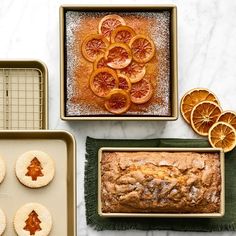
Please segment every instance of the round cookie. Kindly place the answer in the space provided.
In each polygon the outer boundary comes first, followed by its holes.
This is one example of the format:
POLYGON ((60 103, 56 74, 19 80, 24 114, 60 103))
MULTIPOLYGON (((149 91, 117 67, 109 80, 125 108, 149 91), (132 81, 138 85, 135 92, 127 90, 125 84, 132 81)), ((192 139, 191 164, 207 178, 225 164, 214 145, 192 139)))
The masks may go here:
POLYGON ((2 182, 5 176, 6 172, 6 168, 4 160, 1 158, 1 155, 0 158, 0 184, 2 182))
POLYGON ((52 226, 52 218, 50 213, 47 208, 42 205, 38 203, 28 203, 23 206, 16 212, 14 220, 14 227, 16 232, 18 236, 25 236, 29 235, 40 236, 46 236, 50 233, 52 226))
POLYGON ((29 151, 23 154, 17 159, 15 168, 16 174, 17 177, 22 184, 28 187, 33 188, 39 188, 44 186, 48 184, 53 178, 55 173, 54 162, 50 156, 46 153, 41 151, 33 150, 34 151, 29 151))
POLYGON ((0 209, 0 235, 2 235, 5 230, 6 226, 6 217, 3 211, 0 209))

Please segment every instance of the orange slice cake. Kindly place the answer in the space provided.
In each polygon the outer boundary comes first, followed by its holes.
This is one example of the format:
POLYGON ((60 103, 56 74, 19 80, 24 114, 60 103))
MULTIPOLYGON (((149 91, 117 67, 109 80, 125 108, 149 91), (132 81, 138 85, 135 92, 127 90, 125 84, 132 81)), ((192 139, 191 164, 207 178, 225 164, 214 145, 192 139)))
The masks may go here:
POLYGON ((91 89, 94 93, 95 94, 100 97, 107 97, 111 90, 118 87, 118 79, 117 75, 115 71, 109 68, 99 68, 93 72, 90 78, 90 87, 91 89))
POLYGON ((231 125, 236 129, 236 113, 233 111, 224 111, 219 117, 217 120, 218 121, 226 122, 227 123, 231 125))
POLYGON ((133 84, 132 84, 130 93, 131 99, 132 102, 138 104, 142 104, 148 101, 152 97, 153 93, 153 88, 149 80, 147 79, 143 79, 138 82, 133 84))
POLYGON ((235 128, 231 125, 225 122, 217 122, 210 128, 208 137, 210 144, 213 146, 211 147, 222 148, 224 152, 228 152, 235 148, 236 144, 236 133, 235 128))
POLYGON ((141 64, 134 61, 132 61, 128 66, 120 70, 119 69, 119 73, 124 75, 128 77, 129 78, 131 83, 135 83, 139 81, 145 76, 146 70, 145 64, 141 64))
POLYGON ((190 119, 191 121, 191 125, 194 131, 200 135, 205 136, 209 135, 208 134, 208 132, 211 127, 216 121, 220 115, 222 111, 220 106, 216 103, 208 101, 203 101, 205 102, 201 102, 194 106, 192 110, 190 119))
POLYGON ((122 43, 112 43, 108 48, 105 54, 105 58, 108 66, 114 69, 121 69, 127 67, 131 62, 132 58, 132 54, 130 49, 126 44, 122 43))
POLYGON ((129 108, 131 104, 130 97, 128 94, 128 93, 121 89, 115 89, 110 92, 110 93, 107 100, 105 102, 105 108, 110 112, 114 114, 121 114, 127 111, 129 108))
POLYGON ((181 100, 180 107, 181 113, 186 122, 190 124, 190 120, 191 112, 194 106, 198 103, 204 101, 211 101, 216 103, 219 104, 219 102, 216 96, 212 92, 207 89, 203 88, 197 88, 189 91, 183 96, 181 100))
POLYGON ((146 63, 152 59, 155 53, 155 47, 153 41, 148 37, 144 35, 136 35, 136 36, 132 38, 129 44, 130 47, 132 52, 133 58, 136 62, 141 63, 146 63))
POLYGON ((104 54, 109 44, 108 40, 107 40, 104 36, 95 34, 91 34, 85 38, 82 44, 82 53, 85 58, 86 59, 91 62, 94 62, 97 58, 99 55, 104 54))
POLYGON ((112 33, 111 36, 111 43, 115 43, 116 42, 120 43, 124 43, 128 44, 132 38, 137 34, 135 32, 131 27, 127 26, 121 26, 117 27, 112 33))
POLYGON ((112 31, 116 29, 117 27, 122 25, 126 25, 125 21, 124 20, 121 16, 114 14, 110 14, 112 15, 107 15, 101 19, 98 26, 98 30, 99 34, 101 34, 105 36, 106 38, 110 40, 110 36, 112 31))

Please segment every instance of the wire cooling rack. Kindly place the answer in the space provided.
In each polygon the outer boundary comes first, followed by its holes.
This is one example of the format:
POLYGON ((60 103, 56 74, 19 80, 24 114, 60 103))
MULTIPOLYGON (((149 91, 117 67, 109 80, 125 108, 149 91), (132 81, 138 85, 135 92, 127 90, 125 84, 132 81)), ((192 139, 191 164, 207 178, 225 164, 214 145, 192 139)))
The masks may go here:
POLYGON ((42 129, 43 127, 43 86, 42 72, 40 70, 33 68, 0 68, 0 129, 10 129, 14 130, 31 129, 42 129))

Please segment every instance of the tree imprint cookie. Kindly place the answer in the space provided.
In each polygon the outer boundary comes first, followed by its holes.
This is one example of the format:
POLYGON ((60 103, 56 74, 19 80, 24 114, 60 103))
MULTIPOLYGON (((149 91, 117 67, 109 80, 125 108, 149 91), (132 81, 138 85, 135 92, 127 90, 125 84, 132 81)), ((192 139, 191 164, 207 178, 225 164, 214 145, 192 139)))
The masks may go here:
POLYGON ((14 220, 14 227, 16 232, 18 236, 45 236, 49 235, 50 232, 52 227, 52 218, 50 213, 47 208, 42 205, 38 203, 28 203, 23 206, 16 212, 14 220))
POLYGON ((44 186, 48 184, 53 179, 55 171, 53 159, 46 153, 41 151, 28 151, 20 156, 17 160, 15 169, 17 178, 18 178, 21 183, 26 186, 32 188, 39 188, 44 186))
POLYGON ((1 158, 1 155, 0 158, 0 184, 2 182, 5 176, 6 172, 6 168, 4 160, 1 158))
POLYGON ((0 209, 0 235, 2 235, 5 230, 6 226, 6 217, 3 211, 0 209))

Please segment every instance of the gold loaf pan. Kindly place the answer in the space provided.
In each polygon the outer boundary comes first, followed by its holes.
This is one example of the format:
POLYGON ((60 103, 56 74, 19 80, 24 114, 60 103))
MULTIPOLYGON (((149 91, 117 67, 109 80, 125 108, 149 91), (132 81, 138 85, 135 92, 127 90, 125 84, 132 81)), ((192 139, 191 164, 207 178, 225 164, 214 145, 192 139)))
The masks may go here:
POLYGON ((48 128, 48 107, 47 103, 48 97, 47 91, 48 81, 48 73, 46 65, 40 61, 32 60, 10 60, 6 61, 0 61, 0 130, 39 130, 48 128))
POLYGON ((52 216, 52 229, 50 235, 76 236, 76 176, 75 141, 72 135, 65 131, 35 131, 0 131, 0 154, 6 164, 7 170, 7 175, 0 185, 1 209, 4 211, 7 218, 7 226, 3 236, 13 236, 17 235, 14 230, 13 223, 14 216, 17 210, 23 205, 30 202, 36 202, 45 206, 50 212, 52 216), (32 189, 24 186, 20 183, 15 175, 15 162, 20 155, 31 150, 39 150, 48 153, 54 161, 55 165, 55 175, 51 183, 44 187, 37 189, 32 189))
POLYGON ((102 217, 153 217, 176 218, 214 218, 223 217, 225 210, 225 191, 224 168, 224 154, 221 149, 213 148, 114 148, 104 147, 99 150, 98 155, 98 214, 102 217), (220 160, 221 187, 220 196, 220 208, 219 212, 209 213, 160 213, 153 213, 149 212, 141 213, 116 213, 104 212, 102 211, 101 190, 102 182, 101 184, 102 179, 101 174, 102 174, 101 169, 101 163, 104 152, 185 152, 208 153, 218 153, 220 160))

